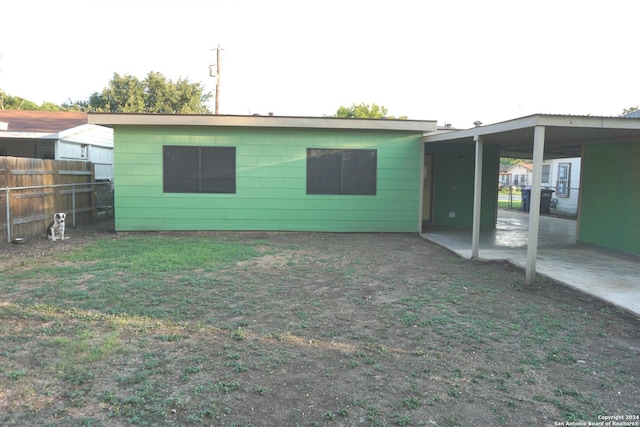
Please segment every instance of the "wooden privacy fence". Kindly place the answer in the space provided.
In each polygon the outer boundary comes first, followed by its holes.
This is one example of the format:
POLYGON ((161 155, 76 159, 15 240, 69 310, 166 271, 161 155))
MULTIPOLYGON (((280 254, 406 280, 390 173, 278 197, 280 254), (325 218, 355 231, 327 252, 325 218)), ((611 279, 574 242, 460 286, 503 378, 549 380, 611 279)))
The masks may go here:
POLYGON ((0 157, 0 232, 5 231, 8 242, 15 238, 40 235, 45 236, 47 227, 55 212, 64 212, 68 214, 67 226, 90 221, 96 214, 96 184, 94 180, 94 168, 92 163, 80 161, 46 160, 30 158, 0 157))

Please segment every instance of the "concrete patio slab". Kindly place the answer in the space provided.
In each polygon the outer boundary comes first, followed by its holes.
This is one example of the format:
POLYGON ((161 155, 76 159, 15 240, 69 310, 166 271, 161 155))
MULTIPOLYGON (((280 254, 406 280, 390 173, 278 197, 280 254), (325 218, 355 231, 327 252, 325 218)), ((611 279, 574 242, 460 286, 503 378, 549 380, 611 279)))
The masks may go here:
MULTIPOLYGON (((598 298, 640 316, 640 257, 634 255, 583 244, 576 242, 576 221, 548 216, 541 216, 539 226, 539 241, 536 266, 536 272, 560 283, 598 298)), ((528 229, 528 213, 520 211, 499 210, 497 223, 495 228, 482 229, 480 235, 479 258, 486 260, 504 260, 524 269, 526 265, 528 229)), ((471 258, 471 228, 435 227, 421 235, 426 239, 447 248, 464 258, 471 258)))

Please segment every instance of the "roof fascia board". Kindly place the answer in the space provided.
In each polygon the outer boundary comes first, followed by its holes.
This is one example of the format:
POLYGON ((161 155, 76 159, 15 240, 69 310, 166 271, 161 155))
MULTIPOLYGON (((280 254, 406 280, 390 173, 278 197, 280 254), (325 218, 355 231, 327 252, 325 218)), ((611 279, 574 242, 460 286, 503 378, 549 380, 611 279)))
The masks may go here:
POLYGON ((480 136, 531 127, 538 125, 538 116, 528 116, 522 118, 494 124, 449 132, 436 134, 434 135, 430 134, 423 137, 423 142, 441 142, 451 140, 456 140, 464 138, 473 138, 476 136, 480 136))
POLYGON ((59 138, 62 139, 70 135, 81 132, 86 130, 90 130, 97 127, 97 125, 89 124, 83 124, 78 126, 61 131, 58 134, 59 138))
POLYGON ((4 131, 0 133, 0 138, 5 139, 48 139, 55 140, 59 139, 58 133, 39 132, 24 132, 4 131))
POLYGON ((619 117, 576 116, 560 116, 540 115, 538 124, 544 126, 567 127, 600 128, 623 129, 640 129, 640 120, 631 118, 619 117))
POLYGON ((388 130, 397 131, 428 132, 437 130, 437 120, 423 121, 378 119, 355 119, 333 118, 299 117, 252 116, 200 115, 190 115, 126 114, 100 113, 89 113, 88 119, 90 124, 113 126, 131 125, 164 126, 209 126, 242 127, 299 128, 341 129, 358 130, 388 130))
POLYGON ((77 133, 88 131, 100 128, 105 129, 110 129, 105 127, 91 124, 85 124, 67 129, 57 133, 45 132, 32 132, 10 131, 4 131, 0 132, 0 138, 31 139, 63 139, 77 133))
POLYGON ((640 129, 640 120, 626 117, 607 117, 585 116, 555 115, 534 115, 503 122, 462 130, 433 134, 428 134, 423 137, 423 142, 442 142, 452 140, 457 140, 490 134, 535 127, 536 126, 559 127, 594 128, 627 129, 640 129))

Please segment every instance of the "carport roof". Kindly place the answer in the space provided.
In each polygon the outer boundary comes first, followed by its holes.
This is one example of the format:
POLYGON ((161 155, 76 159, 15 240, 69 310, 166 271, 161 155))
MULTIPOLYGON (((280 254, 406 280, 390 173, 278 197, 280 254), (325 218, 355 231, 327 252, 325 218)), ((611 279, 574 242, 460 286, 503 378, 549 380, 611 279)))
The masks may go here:
POLYGON ((560 115, 537 114, 503 122, 461 130, 442 132, 434 132, 423 137, 423 143, 474 143, 475 136, 481 136, 484 144, 499 145, 501 157, 528 159, 533 158, 534 127, 539 126, 545 126, 544 158, 555 158, 580 157, 582 144, 601 142, 631 141, 640 143, 640 118, 560 115))

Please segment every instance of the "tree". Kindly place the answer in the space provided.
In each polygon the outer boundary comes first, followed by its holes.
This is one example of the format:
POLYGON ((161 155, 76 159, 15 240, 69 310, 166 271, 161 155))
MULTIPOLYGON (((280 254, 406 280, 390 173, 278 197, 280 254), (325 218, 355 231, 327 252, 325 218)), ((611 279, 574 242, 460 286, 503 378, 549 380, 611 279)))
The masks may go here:
MULTIPOLYGON (((391 119, 395 119, 395 116, 387 116, 387 109, 374 103, 374 104, 369 105, 362 103, 358 105, 354 104, 350 107, 340 106, 336 112, 335 117, 342 118, 357 118, 380 119, 384 118, 391 119)), ((401 116, 397 119, 407 120, 407 116, 401 116)))
POLYGON ((622 115, 625 115, 633 112, 638 111, 639 107, 637 106, 633 107, 631 107, 627 109, 628 108, 623 109, 622 115))
POLYGON ((204 87, 199 83, 192 83, 187 79, 180 79, 175 83, 158 72, 150 72, 145 79, 141 81, 134 76, 115 73, 108 86, 99 93, 95 92, 89 97, 88 101, 73 101, 69 100, 63 105, 63 109, 69 111, 109 112, 118 113, 154 113, 177 114, 202 114, 211 113, 205 103, 212 97, 211 92, 205 92, 204 87))
POLYGON ((60 111, 61 107, 54 103, 50 102, 43 102, 40 106, 36 103, 20 97, 8 95, 4 91, 0 89, 0 110, 14 110, 37 111, 60 111))
POLYGON ((20 97, 12 96, 7 94, 2 90, 0 90, 0 110, 40 110, 39 106, 33 102, 20 97))
POLYGON ((61 107, 58 105, 52 102, 44 102, 40 105, 39 110, 42 111, 60 111, 61 107))
POLYGON ((144 95, 142 84, 136 77, 129 75, 125 75, 121 76, 116 72, 107 87, 103 89, 101 93, 94 92, 89 99, 89 111, 101 112, 122 113, 145 112, 143 95, 144 95))
POLYGON ((502 158, 501 156, 500 161, 500 166, 510 166, 524 161, 523 159, 511 158, 502 158))

